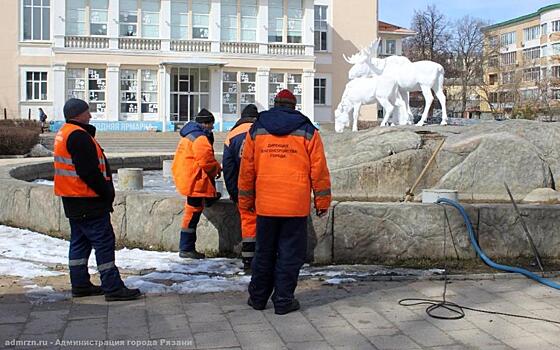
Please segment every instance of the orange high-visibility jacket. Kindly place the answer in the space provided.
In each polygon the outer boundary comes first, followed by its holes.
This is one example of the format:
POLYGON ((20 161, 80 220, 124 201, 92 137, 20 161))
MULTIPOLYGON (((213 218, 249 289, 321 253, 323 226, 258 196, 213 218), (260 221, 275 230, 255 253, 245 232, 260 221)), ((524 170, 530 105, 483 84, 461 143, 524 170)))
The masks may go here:
POLYGON ((261 216, 288 217, 301 217, 309 215, 310 207, 311 189, 314 194, 314 204, 316 209, 328 209, 331 201, 331 190, 330 177, 322 143, 319 133, 307 118, 298 111, 281 108, 274 108, 266 112, 263 112, 247 134, 242 157, 238 186, 239 207, 243 209, 255 209, 257 214, 261 216))
MULTIPOLYGON (((67 141, 69 137, 74 131, 80 130, 87 132, 86 130, 75 124, 67 123, 62 126, 55 137, 54 150, 54 166, 55 170, 54 179, 54 189, 55 195, 65 197, 98 197, 97 193, 86 184, 78 175, 70 153, 67 148, 67 141)), ((96 148, 99 165, 99 169, 107 181, 111 180, 110 176, 107 172, 105 157, 101 148, 97 141, 92 137, 93 142, 96 148)))
POLYGON ((182 195, 194 197, 216 197, 216 188, 211 182, 221 170, 220 164, 215 158, 213 148, 204 130, 196 122, 190 122, 185 125, 181 131, 181 136, 183 136, 178 145, 172 165, 172 172, 177 190, 182 195))

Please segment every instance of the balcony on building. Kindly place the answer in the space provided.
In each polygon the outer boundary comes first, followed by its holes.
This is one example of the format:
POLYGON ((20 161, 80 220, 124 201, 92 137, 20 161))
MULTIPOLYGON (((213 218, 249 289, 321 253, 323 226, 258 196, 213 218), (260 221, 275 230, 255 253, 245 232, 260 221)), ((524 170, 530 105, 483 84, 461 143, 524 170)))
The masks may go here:
POLYGON ((61 51, 103 51, 122 50, 147 54, 156 52, 160 54, 187 53, 201 53, 244 56, 249 55, 267 55, 279 57, 292 56, 314 56, 313 33, 308 33, 303 29, 313 24, 313 0, 112 0, 67 0, 56 3, 58 7, 54 9, 54 49, 61 51))

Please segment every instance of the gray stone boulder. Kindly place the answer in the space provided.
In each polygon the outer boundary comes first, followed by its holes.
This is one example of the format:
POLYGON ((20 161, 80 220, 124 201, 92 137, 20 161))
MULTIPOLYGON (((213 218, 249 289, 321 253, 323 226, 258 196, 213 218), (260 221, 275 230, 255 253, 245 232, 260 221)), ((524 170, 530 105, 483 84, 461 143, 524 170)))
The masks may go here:
POLYGON ((442 138, 446 139, 444 146, 416 189, 416 201, 420 200, 421 189, 434 188, 458 189, 460 200, 474 202, 510 202, 503 182, 508 183, 516 200, 522 200, 534 189, 546 187, 552 188, 560 179, 560 123, 546 123, 522 120, 505 121, 483 121, 477 124, 458 126, 429 126, 425 127, 405 126, 371 129, 355 133, 347 132, 342 134, 326 133, 323 137, 333 184, 333 193, 336 198, 342 200, 385 201, 397 201, 402 199, 424 167, 442 138))
POLYGON ((538 188, 529 193, 523 200, 524 203, 530 203, 551 204, 560 204, 560 192, 556 191, 551 188, 538 188))

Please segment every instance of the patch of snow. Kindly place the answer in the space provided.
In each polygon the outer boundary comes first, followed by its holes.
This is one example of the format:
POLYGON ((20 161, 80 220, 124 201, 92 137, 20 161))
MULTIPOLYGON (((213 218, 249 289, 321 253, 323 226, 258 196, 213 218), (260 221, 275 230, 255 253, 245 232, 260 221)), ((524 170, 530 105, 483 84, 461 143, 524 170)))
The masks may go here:
POLYGON ((324 284, 337 285, 348 283, 352 283, 357 282, 357 280, 353 278, 332 278, 324 281, 324 284))
POLYGON ((12 259, 7 259, 0 256, 0 275, 20 277, 30 279, 38 277, 46 277, 63 275, 63 273, 56 271, 49 270, 47 266, 40 264, 24 261, 19 261, 12 259))
POLYGON ((31 285, 25 285, 24 288, 29 289, 25 294, 32 304, 40 304, 50 302, 55 302, 65 300, 70 298, 70 294, 55 291, 52 286, 46 286, 42 287, 35 284, 31 285))
POLYGON ((141 276, 132 276, 125 279, 126 286, 133 288, 139 288, 143 293, 154 294, 176 293, 180 294, 195 293, 204 293, 234 291, 245 291, 250 281, 250 276, 240 276, 227 278, 222 276, 194 275, 189 275, 178 273, 169 273, 153 272, 149 274, 141 276))

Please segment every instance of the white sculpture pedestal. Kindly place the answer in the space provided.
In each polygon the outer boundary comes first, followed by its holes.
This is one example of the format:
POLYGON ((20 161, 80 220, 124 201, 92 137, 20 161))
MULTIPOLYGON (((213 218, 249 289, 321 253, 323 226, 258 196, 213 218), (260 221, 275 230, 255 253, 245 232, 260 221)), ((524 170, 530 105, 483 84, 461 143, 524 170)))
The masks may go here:
POLYGON ((163 175, 164 179, 168 179, 172 177, 172 171, 171 167, 172 167, 173 160, 163 160, 162 171, 163 169, 163 175))

